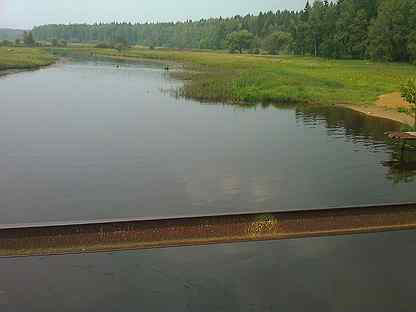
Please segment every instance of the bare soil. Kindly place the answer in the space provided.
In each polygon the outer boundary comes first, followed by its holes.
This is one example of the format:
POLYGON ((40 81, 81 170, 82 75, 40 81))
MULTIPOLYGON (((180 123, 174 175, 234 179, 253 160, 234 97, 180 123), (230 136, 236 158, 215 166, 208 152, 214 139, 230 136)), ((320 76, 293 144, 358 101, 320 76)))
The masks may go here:
POLYGON ((410 125, 414 126, 414 117, 412 111, 412 105, 404 100, 402 98, 399 92, 395 92, 380 96, 374 105, 363 106, 353 105, 340 105, 346 107, 347 107, 353 110, 366 114, 366 115, 394 120, 404 124, 410 125))

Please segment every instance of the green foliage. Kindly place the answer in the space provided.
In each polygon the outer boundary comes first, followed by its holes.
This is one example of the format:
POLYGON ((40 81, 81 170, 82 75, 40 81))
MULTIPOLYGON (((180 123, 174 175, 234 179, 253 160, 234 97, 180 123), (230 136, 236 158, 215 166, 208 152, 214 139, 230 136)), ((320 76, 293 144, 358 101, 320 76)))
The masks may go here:
POLYGON ((408 44, 407 48, 409 53, 410 59, 410 61, 416 64, 416 30, 415 30, 411 32, 409 36, 408 44))
POLYGON ((54 38, 53 40, 52 38, 51 45, 53 47, 66 47, 67 45, 67 41, 63 40, 59 40, 54 38))
POLYGON ((114 47, 121 42, 125 46, 117 46, 122 49, 129 45, 140 45, 154 47, 189 49, 229 49, 241 52, 246 49, 256 50, 268 45, 269 52, 275 53, 279 52, 273 46, 272 33, 289 33, 292 38, 291 51, 298 55, 311 55, 330 58, 361 59, 370 58, 374 60, 410 62, 416 62, 416 0, 347 0, 329 1, 315 0, 311 6, 308 1, 304 9, 300 11, 291 11, 261 12, 257 15, 236 16, 228 18, 214 18, 173 23, 157 23, 135 24, 130 23, 50 25, 36 27, 32 30, 36 40, 49 41, 55 38, 78 43, 87 43, 110 42, 114 47))
POLYGON ((251 33, 246 30, 242 30, 240 31, 235 31, 228 35, 226 42, 227 42, 227 46, 231 52, 239 51, 240 55, 245 50, 250 48, 253 41, 254 37, 251 33))
POLYGON ((401 94, 403 98, 404 99, 408 102, 416 106, 416 79, 409 79, 406 83, 401 86, 401 94))
POLYGON ((37 48, 25 48, 17 47, 12 49, 6 48, 0 48, 0 70, 19 69, 32 69, 52 64, 56 60, 47 51, 37 48))
POLYGON ((414 105, 415 117, 415 122, 414 127, 416 130, 416 79, 409 79, 406 83, 401 86, 401 94, 403 98, 404 99, 408 102, 414 105))
POLYGON ((409 125, 403 125, 400 127, 400 131, 403 132, 411 132, 415 131, 415 128, 409 125))
POLYGON ((400 107, 396 110, 400 113, 407 113, 410 111, 406 108, 404 107, 400 107))
POLYGON ((103 42, 103 43, 96 44, 95 47, 95 48, 104 49, 112 49, 114 48, 114 44, 113 46, 112 44, 103 42))
POLYGON ((416 2, 413 0, 383 0, 379 8, 378 14, 371 24, 369 34, 369 51, 370 55, 373 59, 387 61, 409 61, 413 56, 413 52, 409 53, 408 47, 413 48, 414 40, 410 40, 409 33, 414 30, 416 23, 416 2))
POLYGON ((280 32, 275 32, 266 37, 264 43, 264 49, 270 54, 278 54, 282 51, 287 51, 292 43, 293 39, 290 33, 284 32, 282 32, 278 31, 280 32))
POLYGON ((32 32, 24 32, 23 39, 23 43, 24 41, 25 46, 32 47, 36 45, 36 43, 33 37, 32 32))
POLYGON ((6 47, 10 47, 13 46, 13 42, 12 42, 8 40, 3 40, 0 44, 0 46, 6 47))
POLYGON ((104 49, 115 49, 119 51, 120 52, 123 50, 128 48, 129 46, 128 42, 127 41, 122 39, 123 38, 118 38, 114 43, 110 43, 106 42, 99 43, 95 45, 95 48, 104 49))
POLYGON ((211 102, 251 103, 284 103, 345 104, 366 105, 374 103, 378 96, 398 90, 403 80, 414 76, 415 69, 413 65, 405 64, 395 64, 375 63, 359 60, 333 60, 310 57, 288 56, 273 57, 244 54, 236 55, 220 52, 194 52, 163 49, 151 50, 147 49, 133 48, 119 52, 109 49, 95 49, 80 47, 78 48, 55 49, 64 55, 71 53, 88 56, 92 53, 98 56, 124 60, 134 60, 140 58, 152 59, 162 61, 176 61, 184 64, 189 71, 178 74, 185 82, 184 86, 179 93, 184 96, 211 102))
POLYGON ((143 46, 186 49, 229 49, 241 52, 246 49, 259 49, 264 46, 269 46, 268 50, 277 53, 276 48, 270 48, 272 33, 290 33, 292 38, 291 51, 299 55, 310 55, 333 58, 362 59, 370 57, 375 60, 396 61, 416 61, 416 36, 414 28, 416 24, 416 0, 347 0, 329 1, 315 0, 311 6, 308 1, 304 9, 300 11, 291 11, 261 12, 257 15, 238 16, 227 18, 214 18, 173 23, 156 23, 134 24, 129 23, 50 25, 36 27, 32 30, 36 40, 50 41, 54 38, 79 43, 109 42, 114 46, 119 43, 126 42, 130 45, 138 44, 143 46))

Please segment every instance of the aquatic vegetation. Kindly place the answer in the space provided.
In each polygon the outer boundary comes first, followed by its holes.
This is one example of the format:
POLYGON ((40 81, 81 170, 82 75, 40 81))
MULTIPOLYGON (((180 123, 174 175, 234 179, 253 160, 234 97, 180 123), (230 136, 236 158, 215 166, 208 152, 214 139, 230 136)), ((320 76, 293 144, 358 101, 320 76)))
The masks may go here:
POLYGON ((378 96, 399 90, 402 83, 414 75, 415 69, 414 65, 395 63, 377 63, 359 60, 331 60, 322 58, 291 56, 263 56, 247 54, 240 55, 221 52, 187 51, 180 50, 133 48, 120 52, 113 49, 95 49, 90 46, 76 46, 66 49, 54 49, 53 52, 58 55, 78 55, 107 57, 122 60, 149 59, 165 63, 171 61, 183 64, 187 71, 179 73, 171 72, 185 81, 185 85, 180 91, 180 95, 209 102, 248 103, 303 103, 326 104, 351 104, 364 105, 374 103, 378 96))

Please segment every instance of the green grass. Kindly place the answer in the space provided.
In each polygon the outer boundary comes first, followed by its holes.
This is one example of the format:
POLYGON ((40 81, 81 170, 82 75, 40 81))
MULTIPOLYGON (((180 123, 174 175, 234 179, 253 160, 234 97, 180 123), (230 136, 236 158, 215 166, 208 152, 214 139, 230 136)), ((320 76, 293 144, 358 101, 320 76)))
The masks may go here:
POLYGON ((55 62, 55 58, 51 55, 45 50, 36 48, 14 48, 0 47, 0 71, 5 70, 34 69, 43 66, 49 65, 55 62))
POLYGON ((95 55, 123 60, 132 60, 141 58, 164 61, 172 61, 185 64, 186 72, 173 74, 185 80, 185 85, 181 91, 181 95, 206 101, 220 102, 271 103, 359 104, 373 104, 378 96, 399 90, 401 84, 410 77, 416 77, 416 67, 408 64, 401 64, 375 63, 368 61, 344 60, 331 60, 313 57, 240 55, 217 52, 209 52, 166 50, 152 50, 140 48, 133 48, 120 52, 110 49, 95 49, 91 47, 82 47, 78 46, 64 49, 55 49, 54 53, 63 54, 95 55))

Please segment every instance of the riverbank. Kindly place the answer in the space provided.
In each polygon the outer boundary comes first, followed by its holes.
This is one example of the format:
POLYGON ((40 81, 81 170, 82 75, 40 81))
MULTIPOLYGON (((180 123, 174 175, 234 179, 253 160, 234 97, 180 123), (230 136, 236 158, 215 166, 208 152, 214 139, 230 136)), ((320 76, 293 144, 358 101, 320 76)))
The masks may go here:
POLYGON ((56 63, 56 58, 49 54, 46 50, 37 48, 30 48, 0 47, 0 76, 12 73, 14 73, 26 70, 33 70, 56 63))
POLYGON ((414 126, 414 116, 412 112, 412 105, 402 99, 399 92, 394 92, 384 95, 380 96, 372 105, 340 105, 342 106, 367 115, 382 118, 393 120, 407 125, 414 126))
POLYGON ((209 102, 246 103, 302 103, 331 105, 338 104, 372 115, 408 123, 410 116, 404 109, 384 107, 376 104, 378 98, 383 95, 398 91, 402 83, 415 75, 416 67, 408 64, 388 63, 375 63, 367 61, 353 60, 331 60, 311 57, 281 56, 239 55, 220 52, 183 51, 162 49, 153 50, 142 48, 132 48, 121 52, 111 49, 98 49, 91 47, 79 47, 53 49, 53 53, 60 55, 76 54, 90 56, 102 56, 120 60, 126 60, 149 59, 161 62, 176 62, 184 65, 185 71, 175 72, 174 76, 185 81, 184 87, 179 91, 182 96, 209 102))
POLYGON ((128 62, 143 60, 168 64, 171 69, 181 68, 186 70, 172 70, 170 74, 186 82, 178 92, 180 96, 207 102, 257 104, 255 103, 305 104, 340 105, 372 116, 391 119, 407 124, 413 124, 410 106, 402 104, 396 93, 402 83, 415 75, 415 66, 407 64, 387 63, 375 63, 367 61, 347 60, 329 60, 320 58, 289 56, 275 56, 241 55, 220 52, 184 51, 161 49, 130 48, 121 52, 113 49, 98 49, 91 46, 75 46, 66 48, 40 49, 18 48, 0 48, 0 74, 10 71, 34 69, 54 63, 57 57, 74 55, 84 57, 99 57, 128 62), (395 94, 394 98, 388 94, 395 94))
POLYGON ((357 104, 372 104, 380 95, 396 91, 401 82, 414 74, 416 69, 413 65, 401 64, 373 63, 366 61, 340 60, 330 60, 310 57, 241 55, 216 52, 204 52, 169 50, 152 50, 140 48, 133 48, 120 52, 111 49, 78 48, 54 49, 55 53, 75 53, 87 55, 107 56, 117 59, 134 59, 141 58, 162 61, 173 61, 185 64, 186 69, 193 69, 186 78, 193 78, 187 83, 190 87, 187 94, 194 94, 206 99, 217 98, 247 102, 306 102, 326 104, 342 103, 357 104), (224 82, 228 89, 227 93, 223 91, 224 82), (200 90, 197 87, 208 87, 200 90))

